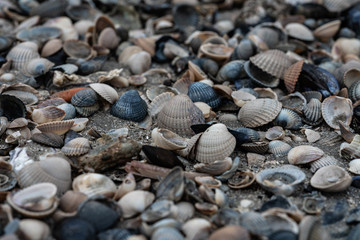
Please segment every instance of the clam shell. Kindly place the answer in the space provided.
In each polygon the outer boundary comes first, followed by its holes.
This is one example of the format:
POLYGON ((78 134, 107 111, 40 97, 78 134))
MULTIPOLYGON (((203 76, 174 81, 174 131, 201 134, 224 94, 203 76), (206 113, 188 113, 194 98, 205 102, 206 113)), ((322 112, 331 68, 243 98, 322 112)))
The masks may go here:
POLYGON ((151 239, 156 240, 166 239, 177 240, 183 240, 185 239, 181 233, 180 232, 180 231, 175 228, 171 227, 159 227, 161 228, 157 228, 153 233, 152 232, 151 239))
POLYGON ((286 69, 290 67, 291 63, 290 59, 286 56, 286 54, 279 50, 269 50, 262 53, 260 53, 250 58, 251 63, 253 64, 262 70, 273 76, 277 78, 283 78, 284 73, 286 69))
POLYGON ((304 63, 304 60, 301 60, 288 67, 284 73, 284 81, 286 89, 291 93, 294 92, 297 83, 304 63))
POLYGON ((73 180, 72 186, 74 191, 83 193, 90 197, 100 194, 112 197, 115 194, 116 190, 116 186, 114 182, 108 177, 104 175, 95 173, 86 173, 78 176, 73 180))
POLYGON ((285 128, 286 129, 292 129, 296 130, 300 128, 303 124, 302 125, 302 120, 300 116, 295 112, 289 109, 285 108, 283 108, 273 122, 274 125, 279 125, 285 128))
POLYGON ((198 142, 196 148, 195 159, 200 162, 205 163, 211 163, 229 156, 234 150, 236 144, 236 140, 234 136, 228 132, 227 128, 224 124, 218 123, 220 124, 215 124, 211 126, 203 133, 198 142))
POLYGON ((111 114, 117 117, 122 119, 127 120, 138 122, 143 121, 147 114, 147 108, 148 108, 146 103, 140 96, 137 90, 129 90, 122 95, 111 108, 111 114))
POLYGON ((112 87, 106 84, 100 83, 93 83, 89 85, 90 87, 91 88, 103 98, 110 103, 113 104, 119 97, 115 89, 112 87))
POLYGON ((360 159, 355 159, 349 162, 349 171, 355 174, 360 175, 360 159))
POLYGON ((58 135, 54 133, 48 132, 49 133, 44 132, 46 133, 38 133, 32 134, 32 135, 31 139, 35 142, 48 146, 52 147, 59 148, 63 146, 63 139, 58 135))
POLYGON ((16 70, 21 70, 29 60, 36 58, 39 58, 40 56, 38 52, 38 47, 36 43, 32 42, 24 42, 17 45, 9 51, 9 52, 6 57, 7 59, 12 61, 12 68, 16 70))
POLYGON ((311 162, 310 166, 311 165, 310 171, 314 173, 319 169, 326 166, 333 165, 338 165, 339 163, 340 162, 333 157, 331 156, 324 156, 319 159, 312 162, 311 162))
POLYGON ((203 115, 200 109, 196 107, 189 97, 183 94, 179 94, 172 98, 162 109, 159 113, 157 119, 158 127, 162 128, 166 128, 180 135, 192 135, 193 133, 190 127, 191 125, 203 123, 205 122, 203 115))
POLYGON ((51 132, 56 134, 61 135, 65 134, 73 125, 74 121, 72 120, 68 120, 64 121, 57 121, 41 124, 36 127, 42 132, 51 132))
POLYGON ((86 107, 91 106, 97 103, 97 95, 95 91, 93 89, 89 88, 85 88, 78 91, 73 95, 71 99, 71 103, 76 107, 86 107))
POLYGON ((210 106, 211 108, 215 109, 219 106, 220 102, 220 98, 214 90, 213 88, 206 84, 201 82, 195 82, 190 85, 188 91, 188 95, 193 102, 204 102, 210 106))
POLYGON ((93 51, 89 45, 86 42, 78 40, 68 40, 63 43, 63 49, 66 54, 70 57, 84 59, 89 59, 94 55, 93 51))
POLYGON ((88 118, 74 118, 74 123, 72 127, 71 126, 71 130, 78 132, 82 131, 86 126, 89 120, 88 118))
POLYGON ((34 109, 32 114, 31 116, 33 121, 40 124, 43 123, 62 120, 65 116, 65 111, 54 106, 49 106, 44 108, 38 109, 34 109))
POLYGON ((251 101, 257 99, 255 98, 257 97, 252 94, 242 90, 236 90, 238 91, 233 91, 231 94, 232 99, 237 106, 242 107, 243 107, 246 102, 251 101))
POLYGON ((352 180, 351 176, 347 173, 347 171, 342 168, 338 166, 332 165, 328 166, 326 166, 319 169, 313 176, 310 181, 311 186, 320 190, 327 192, 338 192, 346 190, 351 184, 352 180))
POLYGON ((51 232, 50 228, 45 222, 34 219, 21 219, 19 223, 19 230, 24 238, 31 239, 43 239, 50 238, 51 236, 51 232))
POLYGON ((142 212, 154 201, 155 197, 153 193, 145 191, 140 190, 136 190, 131 192, 130 192, 125 195, 118 201, 118 205, 121 207, 123 216, 125 218, 129 218, 137 214, 138 213, 142 212))
POLYGON ((285 26, 285 30, 289 36, 290 36, 297 39, 305 41, 313 41, 314 39, 313 33, 311 32, 312 31, 302 24, 298 23, 290 23, 285 26))
POLYGON ((214 60, 215 61, 220 62, 225 61, 229 59, 233 51, 233 48, 225 46, 226 45, 220 44, 205 43, 200 46, 200 53, 209 58, 214 60))
POLYGON ((338 121, 342 121, 345 125, 350 125, 352 119, 353 111, 352 103, 350 99, 340 97, 336 96, 332 96, 325 99, 324 100, 321 107, 322 115, 326 123, 331 127, 335 129, 339 129, 338 121))
POLYGON ((341 21, 339 20, 334 20, 320 26, 313 31, 314 36, 320 39, 325 39, 332 38, 338 31, 340 27, 341 23, 341 21))
POLYGON ((152 140, 153 138, 155 145, 168 150, 179 150, 183 149, 187 147, 187 141, 183 138, 169 130, 161 128, 155 128, 152 132, 151 134, 152 140))
POLYGON ((312 98, 309 103, 306 105, 305 106, 303 110, 303 113, 305 117, 304 121, 309 124, 312 125, 316 125, 322 121, 321 104, 321 103, 318 99, 312 98))
POLYGON ((65 192, 70 189, 71 183, 71 167, 68 161, 64 157, 48 154, 50 155, 44 155, 40 157, 40 161, 34 162, 26 165, 18 172, 17 176, 19 185, 23 188, 34 185, 38 183, 47 182, 54 184, 57 188, 58 195, 65 192))
POLYGON ((232 159, 229 157, 227 157, 223 160, 218 160, 213 162, 209 164, 200 163, 194 165, 195 170, 198 172, 206 173, 212 175, 219 175, 230 169, 232 165, 232 159))
POLYGON ((276 194, 283 194, 287 196, 291 195, 295 189, 293 188, 297 185, 301 183, 305 180, 306 176, 304 172, 299 168, 295 166, 291 165, 284 165, 278 168, 268 169, 263 170, 256 175, 256 179, 257 183, 261 185, 265 189, 276 194))
POLYGON ((272 99, 256 99, 246 103, 240 110, 238 114, 238 118, 244 126, 252 128, 261 126, 266 124, 274 120, 281 111, 282 105, 279 101, 272 99))
POLYGON ((276 140, 274 140, 269 143, 269 152, 274 154, 276 158, 277 157, 286 156, 292 148, 290 145, 282 141, 276 140))
POLYGON ((295 147, 289 151, 288 156, 288 160, 290 164, 294 164, 295 165, 300 164, 304 164, 312 162, 321 158, 324 154, 324 152, 320 149, 319 148, 307 145, 303 145, 295 147))
POLYGON ((234 60, 236 61, 232 61, 224 65, 218 72, 216 78, 217 82, 221 82, 220 83, 227 81, 234 81, 242 78, 247 75, 246 74, 244 70, 244 65, 245 61, 241 60, 234 60))
POLYGON ((148 110, 150 116, 152 117, 156 117, 157 115, 161 110, 171 99, 171 98, 175 96, 175 94, 171 92, 164 92, 154 98, 150 104, 148 110))
POLYGON ((26 118, 22 118, 21 116, 21 118, 17 118, 12 121, 11 122, 7 127, 8 129, 12 129, 26 127, 28 124, 28 120, 26 118))
POLYGON ((85 154, 90 151, 90 144, 88 139, 82 137, 78 137, 66 143, 61 149, 61 150, 65 155, 70 156, 79 156, 85 154))
POLYGON ((41 53, 41 57, 45 58, 50 56, 54 54, 60 50, 61 48, 62 50, 62 41, 59 39, 52 39, 48 41, 47 41, 42 48, 41 53))
POLYGON ((36 77, 46 74, 54 65, 52 62, 44 58, 34 58, 25 63, 24 67, 21 70, 21 71, 25 76, 36 77))
POLYGON ((173 88, 177 89, 179 93, 186 94, 188 93, 188 88, 190 85, 190 84, 194 82, 194 78, 195 78, 193 74, 190 70, 190 66, 188 70, 173 84, 173 88))
POLYGON ((263 71, 259 68, 257 67, 249 61, 246 61, 244 65, 244 69, 251 80, 255 82, 257 84, 263 87, 267 87, 271 88, 276 87, 278 86, 280 82, 279 78, 277 78, 263 71))
POLYGON ((105 47, 109 49, 113 49, 117 47, 120 41, 120 40, 116 33, 114 28, 108 27, 102 30, 98 38, 98 45, 105 47))

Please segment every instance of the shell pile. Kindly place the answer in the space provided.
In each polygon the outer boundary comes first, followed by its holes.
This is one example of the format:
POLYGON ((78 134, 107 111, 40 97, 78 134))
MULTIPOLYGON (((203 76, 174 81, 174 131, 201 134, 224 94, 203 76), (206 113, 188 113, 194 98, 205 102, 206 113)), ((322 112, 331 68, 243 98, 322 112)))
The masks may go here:
POLYGON ((360 0, 189 0, 185 1, 141 0, 35 0, 0 0, 0 239, 153 239, 212 239, 327 240, 332 239, 354 240, 360 237, 360 18, 360 0))

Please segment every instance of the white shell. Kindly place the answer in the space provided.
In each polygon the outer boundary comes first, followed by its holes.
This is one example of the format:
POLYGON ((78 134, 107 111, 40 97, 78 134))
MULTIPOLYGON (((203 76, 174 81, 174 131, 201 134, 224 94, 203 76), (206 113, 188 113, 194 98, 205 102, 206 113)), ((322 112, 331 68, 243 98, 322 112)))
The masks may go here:
POLYGON ((349 162, 349 171, 355 174, 360 175, 360 159, 355 159, 349 162))
POLYGON ((114 182, 108 177, 104 175, 95 173, 87 173, 77 176, 73 181, 72 186, 74 191, 77 192, 81 192, 85 194, 90 197, 96 195, 96 194, 113 195, 116 191, 116 186, 114 182))
POLYGON ((179 150, 183 149, 187 147, 187 143, 186 139, 181 137, 175 133, 171 131, 164 128, 156 128, 152 130, 151 136, 154 141, 155 145, 168 150, 179 150))
POLYGON ((301 164, 305 164, 316 160, 320 158, 324 155, 324 152, 320 149, 319 148, 307 145, 302 145, 294 148, 289 151, 288 156, 288 160, 290 164, 295 164, 293 165, 301 164))
POLYGON ((129 218, 137 214, 142 212, 154 201, 155 197, 153 193, 145 191, 140 190, 136 190, 131 192, 130 192, 125 195, 118 201, 118 205, 121 207, 122 211, 122 216, 125 218, 129 218))

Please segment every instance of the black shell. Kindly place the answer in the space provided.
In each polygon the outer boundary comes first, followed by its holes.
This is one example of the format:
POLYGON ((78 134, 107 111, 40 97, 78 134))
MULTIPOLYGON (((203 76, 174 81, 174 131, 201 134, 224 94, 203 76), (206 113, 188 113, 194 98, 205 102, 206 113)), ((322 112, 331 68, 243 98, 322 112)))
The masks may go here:
POLYGON ((88 222, 84 220, 77 217, 69 217, 71 218, 66 218, 62 221, 57 223, 54 230, 54 235, 56 239, 63 240, 83 239, 90 240, 94 240, 96 239, 95 230, 93 226, 88 222))
POLYGON ((89 88, 85 88, 87 89, 83 89, 75 93, 71 100, 71 103, 76 107, 86 107, 91 106, 97 103, 97 99, 98 100, 96 92, 93 89, 89 88))
POLYGON ((0 116, 5 116, 10 121, 11 121, 17 118, 25 117, 26 113, 26 108, 24 104, 19 98, 9 95, 0 95, 0 116))
POLYGON ((176 26, 181 29, 185 29, 190 26, 195 28, 196 29, 199 23, 200 16, 196 9, 192 6, 187 4, 179 4, 173 7, 173 19, 176 26))
POLYGON ((122 119, 127 120, 138 122, 142 121, 146 117, 147 113, 147 105, 145 101, 140 97, 139 93, 135 90, 129 90, 122 95, 111 108, 111 114, 117 117, 122 119))
POLYGON ((246 73, 244 70, 244 65, 245 61, 241 60, 234 60, 236 61, 232 61, 224 65, 219 71, 216 78, 217 82, 219 82, 221 83, 225 81, 229 81, 232 82, 236 80, 241 79, 246 77, 246 73))
POLYGON ((280 81, 278 78, 274 77, 267 73, 263 71, 259 68, 257 67, 249 61, 247 61, 244 65, 244 69, 251 80, 252 80, 258 85, 259 85, 263 87, 268 87, 273 88, 278 86, 280 82, 280 81))
POLYGON ((221 99, 220 98, 212 87, 204 83, 200 82, 195 82, 190 85, 188 91, 188 95, 193 102, 204 102, 214 109, 216 109, 219 105, 221 101, 221 99))

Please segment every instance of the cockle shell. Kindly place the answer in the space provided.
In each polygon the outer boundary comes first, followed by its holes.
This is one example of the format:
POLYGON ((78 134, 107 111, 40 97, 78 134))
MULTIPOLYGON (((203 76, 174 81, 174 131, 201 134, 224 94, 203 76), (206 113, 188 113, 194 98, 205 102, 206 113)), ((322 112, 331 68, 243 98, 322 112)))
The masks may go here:
POLYGON ((285 30, 289 36, 290 36, 297 39, 305 41, 313 41, 314 39, 313 33, 312 33, 310 29, 308 29, 305 25, 298 23, 290 23, 285 26, 285 30))
POLYGON ((218 107, 220 103, 220 98, 217 94, 213 88, 206 84, 201 82, 197 82, 190 84, 188 91, 188 95, 193 102, 204 102, 214 109, 218 107))
POLYGON ((261 126, 266 124, 274 120, 281 111, 282 105, 279 101, 272 99, 257 99, 247 102, 240 110, 238 114, 238 118, 244 126, 252 128, 261 126))
POLYGON ((333 165, 338 165, 339 163, 339 161, 332 156, 329 156, 325 155, 319 159, 312 162, 311 162, 310 166, 311 165, 310 171, 314 173, 319 169, 326 166, 333 165))
POLYGON ((302 69, 303 63, 304 65, 304 60, 301 60, 288 67, 284 73, 284 81, 286 89, 291 93, 294 91, 302 69))
POLYGON ((144 120, 147 115, 147 106, 146 102, 142 99, 137 90, 129 90, 122 95, 111 108, 111 114, 117 117, 122 119, 127 120, 138 122, 144 120))
POLYGON ((73 125, 74 121, 72 120, 68 120, 64 121, 55 121, 41 124, 36 127, 42 132, 50 132, 55 133, 59 135, 62 135, 66 133, 73 125))
POLYGON ((63 146, 61 150, 65 155, 70 156, 79 156, 84 154, 90 151, 90 144, 88 139, 82 137, 78 137, 70 141, 63 146))
POLYGON ((274 140, 269 143, 269 152, 274 154, 277 157, 286 156, 288 153, 292 148, 290 145, 282 141, 278 140, 274 140))
POLYGON ((116 190, 116 186, 114 182, 108 177, 104 175, 95 173, 86 173, 76 177, 73 181, 72 186, 74 191, 77 192, 81 192, 85 194, 89 197, 91 197, 98 194, 102 194, 111 197, 115 194, 116 190))
POLYGON ((302 164, 306 164, 321 158, 324 154, 324 152, 320 149, 319 148, 308 145, 302 145, 294 148, 289 151, 288 156, 288 160, 290 164, 295 164, 293 165, 302 164))
POLYGON ((316 125, 320 123, 322 121, 321 104, 320 100, 313 98, 308 102, 308 104, 304 106, 303 113, 305 117, 304 122, 305 122, 311 125, 316 125))
POLYGON ((87 60, 94 56, 94 52, 88 44, 84 41, 72 39, 64 42, 63 47, 64 52, 69 56, 75 58, 87 59, 87 60))
POLYGON ((180 150, 186 148, 187 144, 186 140, 175 133, 169 130, 162 128, 154 128, 151 134, 152 139, 153 139, 155 144, 160 147, 169 150, 180 150))
POLYGON ((350 125, 352 119, 353 111, 352 103, 350 99, 336 96, 332 96, 327 98, 322 102, 321 112, 322 110, 322 115, 326 123, 331 127, 335 129, 339 129, 338 121, 342 121, 345 125, 350 125))
POLYGON ((112 104, 119 98, 119 96, 114 88, 106 84, 100 83, 93 83, 89 85, 89 86, 103 98, 107 101, 112 104))
POLYGON ((150 104, 148 110, 150 116, 152 117, 156 117, 157 115, 165 105, 167 105, 171 98, 175 96, 175 94, 171 92, 164 92, 154 98, 150 104))
POLYGON ((34 58, 25 63, 24 67, 21 70, 22 73, 26 76, 33 77, 37 77, 46 74, 54 65, 54 63, 44 58, 34 58))
POLYGON ((331 21, 320 26, 313 31, 314 36, 320 39, 324 39, 326 40, 333 37, 336 34, 340 27, 341 23, 341 21, 339 20, 333 20, 335 21, 331 21))
POLYGON ((235 150, 236 140, 234 136, 228 132, 227 128, 224 124, 218 123, 220 124, 215 124, 211 126, 203 133, 198 142, 196 148, 195 159, 200 162, 205 163, 210 163, 219 160, 223 159, 228 156, 235 150))
POLYGON ((38 52, 38 47, 36 43, 32 42, 24 42, 17 45, 9 51, 9 52, 6 57, 7 59, 12 61, 12 68, 16 70, 21 70, 29 60, 37 58, 41 57, 40 56, 38 52))
POLYGON ((273 122, 274 125, 279 125, 287 129, 292 129, 296 130, 299 129, 302 125, 302 120, 300 116, 294 111, 286 108, 283 108, 273 122))
POLYGON ((129 218, 137 214, 138 213, 142 212, 154 201, 155 197, 153 193, 145 191, 140 190, 136 190, 131 192, 130 192, 125 195, 118 201, 118 205, 121 207, 123 216, 125 218, 129 218))
POLYGON ((71 103, 76 107, 86 107, 91 106, 97 103, 97 95, 95 91, 93 89, 89 88, 85 88, 78 91, 73 95, 71 99, 71 103))
POLYGON ((40 124, 43 123, 62 120, 65 116, 66 115, 65 111, 54 106, 49 106, 44 108, 38 109, 34 109, 31 118, 32 116, 33 121, 40 124))
POLYGON ((45 145, 57 148, 59 148, 63 146, 63 141, 62 137, 54 133, 48 132, 49 133, 43 132, 45 133, 33 133, 31 139, 35 142, 45 145))
POLYGON ((326 166, 319 169, 313 176, 310 181, 311 186, 320 190, 327 192, 338 192, 346 190, 350 185, 352 181, 352 179, 345 169, 335 165, 329 165, 331 166, 326 166))

